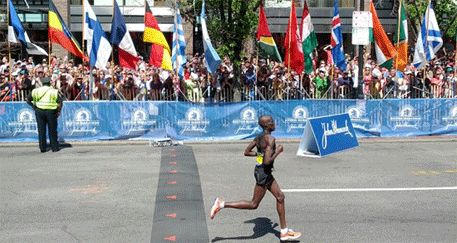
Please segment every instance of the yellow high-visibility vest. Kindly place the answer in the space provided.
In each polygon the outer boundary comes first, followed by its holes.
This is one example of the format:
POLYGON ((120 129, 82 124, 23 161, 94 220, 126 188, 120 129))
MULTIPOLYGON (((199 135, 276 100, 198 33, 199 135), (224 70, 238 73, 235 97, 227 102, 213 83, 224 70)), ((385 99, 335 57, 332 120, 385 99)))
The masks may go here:
POLYGON ((58 94, 58 90, 53 88, 49 86, 42 86, 42 87, 34 89, 32 92, 32 98, 35 105, 37 107, 41 109, 48 110, 54 110, 58 108, 58 102, 57 104, 58 94))

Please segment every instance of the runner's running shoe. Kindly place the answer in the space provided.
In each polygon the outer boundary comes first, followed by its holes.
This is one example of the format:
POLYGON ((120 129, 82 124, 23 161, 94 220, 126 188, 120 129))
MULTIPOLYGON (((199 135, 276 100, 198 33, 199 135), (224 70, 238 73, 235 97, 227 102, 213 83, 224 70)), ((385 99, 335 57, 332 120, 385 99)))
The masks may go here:
POLYGON ((222 202, 223 201, 218 198, 216 198, 214 205, 212 207, 210 215, 211 219, 213 219, 216 213, 220 211, 221 207, 220 205, 222 202))
POLYGON ((287 233, 283 234, 284 233, 281 233, 280 238, 281 241, 293 240, 298 239, 301 235, 301 233, 299 232, 295 232, 291 229, 289 229, 287 233))

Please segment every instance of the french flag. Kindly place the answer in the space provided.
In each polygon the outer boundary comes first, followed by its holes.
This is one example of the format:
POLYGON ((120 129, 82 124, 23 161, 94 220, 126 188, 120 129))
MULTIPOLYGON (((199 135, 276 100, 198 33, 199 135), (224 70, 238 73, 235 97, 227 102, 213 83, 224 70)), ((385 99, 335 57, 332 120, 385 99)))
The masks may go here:
POLYGON ((332 50, 332 55, 333 61, 339 69, 344 70, 346 70, 346 65, 343 47, 343 42, 341 25, 339 13, 338 8, 338 2, 339 1, 335 0, 334 5, 334 14, 332 24, 331 42, 332 50))
POLYGON ((117 1, 114 1, 114 9, 112 22, 111 35, 111 43, 118 46, 119 62, 120 66, 128 68, 135 70, 139 59, 132 40, 130 35, 128 31, 123 17, 118 6, 117 1))

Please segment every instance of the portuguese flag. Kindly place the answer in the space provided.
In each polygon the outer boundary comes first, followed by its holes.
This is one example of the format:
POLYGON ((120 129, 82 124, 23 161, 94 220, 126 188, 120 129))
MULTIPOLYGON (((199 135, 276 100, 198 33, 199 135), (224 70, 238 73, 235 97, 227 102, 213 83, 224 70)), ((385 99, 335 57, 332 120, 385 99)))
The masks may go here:
POLYGON ((257 40, 259 44, 259 57, 263 58, 270 59, 280 62, 282 62, 280 55, 275 42, 269 30, 267 21, 263 7, 260 4, 259 11, 259 19, 257 36, 257 40))
POLYGON ((50 42, 55 43, 60 45, 68 51, 78 57, 88 60, 83 53, 78 43, 70 31, 66 26, 64 22, 52 0, 49 0, 48 24, 48 38, 50 42))

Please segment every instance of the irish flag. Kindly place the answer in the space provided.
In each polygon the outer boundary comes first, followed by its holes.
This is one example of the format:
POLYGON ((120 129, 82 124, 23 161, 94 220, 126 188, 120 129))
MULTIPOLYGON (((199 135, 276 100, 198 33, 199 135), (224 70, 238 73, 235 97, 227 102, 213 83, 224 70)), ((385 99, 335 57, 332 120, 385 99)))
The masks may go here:
POLYGON ((300 34, 302 39, 303 51, 304 58, 305 64, 305 72, 309 74, 314 70, 312 56, 311 58, 311 54, 313 51, 318 45, 317 40, 309 11, 306 1, 304 1, 304 5, 302 17, 300 34))
POLYGON ((403 1, 400 1, 400 3, 398 15, 399 20, 397 24, 396 33, 394 39, 395 47, 398 53, 398 55, 395 59, 394 64, 397 70, 403 71, 407 63, 408 45, 408 25, 406 16, 406 12, 403 3, 403 1))
POLYGON ((399 54, 395 49, 391 42, 388 38, 378 18, 373 2, 371 1, 370 11, 372 15, 372 28, 370 28, 370 40, 375 43, 375 48, 377 63, 382 66, 391 69, 393 62, 393 58, 399 54))
POLYGON ((257 40, 259 44, 259 57, 263 58, 270 59, 280 62, 282 62, 278 49, 269 29, 265 13, 263 8, 260 4, 259 11, 259 18, 258 25, 257 40))

